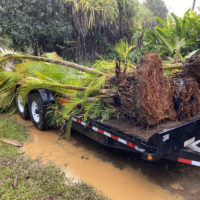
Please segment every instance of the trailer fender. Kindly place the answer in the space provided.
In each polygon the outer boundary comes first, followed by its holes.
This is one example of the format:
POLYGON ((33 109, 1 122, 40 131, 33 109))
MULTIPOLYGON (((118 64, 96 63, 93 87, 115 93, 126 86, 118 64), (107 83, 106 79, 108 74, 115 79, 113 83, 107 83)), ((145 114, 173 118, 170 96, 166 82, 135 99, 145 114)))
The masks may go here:
MULTIPOLYGON (((44 89, 34 89, 36 90, 31 90, 33 91, 29 92, 28 96, 29 98, 30 94, 35 93, 39 93, 42 99, 42 102, 43 100, 45 106, 48 106, 49 102, 50 103, 54 104, 55 103, 55 99, 52 92, 50 90, 44 89)), ((28 98, 27 99, 28 101, 28 98)))
MULTIPOLYGON (((45 89, 37 89, 30 91, 28 95, 32 94, 30 93, 38 92, 41 96, 43 100, 43 101, 45 104, 46 105, 50 103, 55 103, 55 101, 52 91, 45 89)), ((17 84, 15 90, 16 93, 17 91, 17 89, 23 84, 17 84)), ((26 100, 26 103, 28 103, 28 97, 26 100)))
POLYGON ((54 104, 55 102, 55 100, 53 94, 50 90, 44 89, 39 89, 36 91, 40 94, 45 105, 46 106, 50 103, 54 104))

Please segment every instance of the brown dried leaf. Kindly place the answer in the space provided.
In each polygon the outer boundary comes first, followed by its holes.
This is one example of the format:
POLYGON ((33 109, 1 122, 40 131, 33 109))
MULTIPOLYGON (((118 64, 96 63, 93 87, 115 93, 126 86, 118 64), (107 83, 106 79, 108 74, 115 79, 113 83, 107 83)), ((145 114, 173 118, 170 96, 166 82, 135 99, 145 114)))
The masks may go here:
POLYGON ((13 188, 14 190, 17 186, 18 182, 18 176, 17 174, 13 182, 13 188))
POLYGON ((21 147, 23 146, 23 144, 18 142, 18 141, 8 139, 2 138, 0 138, 0 141, 5 143, 10 144, 14 146, 21 147))

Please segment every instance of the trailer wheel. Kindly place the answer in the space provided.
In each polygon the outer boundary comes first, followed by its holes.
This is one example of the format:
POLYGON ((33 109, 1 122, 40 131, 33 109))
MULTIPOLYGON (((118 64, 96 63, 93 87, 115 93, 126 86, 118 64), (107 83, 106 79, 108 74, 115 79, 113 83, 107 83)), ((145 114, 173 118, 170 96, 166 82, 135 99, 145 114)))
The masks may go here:
POLYGON ((35 127, 39 129, 40 130, 44 130, 48 128, 47 123, 46 110, 45 105, 40 94, 35 92, 33 93, 31 93, 28 99, 28 109, 30 114, 31 120, 35 127))
POLYGON ((22 98, 20 95, 16 95, 16 105, 18 114, 22 117, 20 118, 27 119, 28 119, 28 107, 26 103, 24 106, 22 98))

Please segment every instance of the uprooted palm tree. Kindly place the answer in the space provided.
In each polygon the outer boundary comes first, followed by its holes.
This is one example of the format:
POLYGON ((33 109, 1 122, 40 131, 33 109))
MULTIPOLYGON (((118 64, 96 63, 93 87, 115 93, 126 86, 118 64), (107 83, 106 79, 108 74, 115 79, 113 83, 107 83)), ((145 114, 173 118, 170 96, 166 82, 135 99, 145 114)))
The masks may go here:
POLYGON ((113 110, 112 106, 106 103, 104 100, 115 95, 115 90, 109 83, 112 78, 111 77, 115 74, 114 67, 115 65, 113 61, 109 62, 104 61, 96 63, 96 69, 92 69, 78 64, 62 60, 55 54, 45 54, 44 57, 39 57, 26 55, 13 52, 2 51, 0 58, 0 63, 3 70, 0 74, 0 103, 2 111, 9 109, 13 104, 15 96, 15 88, 18 83, 23 85, 18 89, 17 93, 25 100, 30 91, 37 88, 49 89, 55 93, 55 96, 61 96, 71 100, 58 111, 54 109, 57 105, 52 106, 52 111, 55 111, 53 115, 57 112, 56 118, 59 119, 59 123, 64 123, 66 119, 71 119, 69 118, 75 116, 83 117, 85 121, 88 118, 99 118, 103 120, 109 119, 113 110), (12 71, 8 72, 3 63, 11 59, 15 59, 18 64, 15 64, 12 71))

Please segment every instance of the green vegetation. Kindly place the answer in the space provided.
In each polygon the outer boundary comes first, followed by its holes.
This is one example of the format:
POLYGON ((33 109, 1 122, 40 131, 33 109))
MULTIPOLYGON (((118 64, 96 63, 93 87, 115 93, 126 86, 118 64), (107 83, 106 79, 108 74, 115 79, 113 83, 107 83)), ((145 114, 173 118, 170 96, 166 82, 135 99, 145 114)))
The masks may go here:
POLYGON ((10 38, 12 43, 7 44, 15 49, 37 55, 41 55, 45 52, 56 52, 61 56, 68 59, 72 59, 76 61, 82 58, 82 60, 93 60, 97 58, 97 54, 106 58, 115 58, 116 54, 113 47, 122 39, 126 38, 130 42, 134 32, 133 28, 153 27, 151 21, 155 21, 153 17, 159 13, 159 9, 162 7, 162 11, 160 13, 165 13, 162 15, 157 15, 165 20, 166 7, 161 0, 156 0, 156 5, 163 5, 161 6, 157 6, 152 10, 148 1, 144 4, 139 2, 139 0, 55 0, 49 0, 45 1, 35 0, 36 1, 28 0, 17 0, 13 2, 12 0, 2 0, 0 3, 1 12, 0 13, 0 37, 6 37, 10 38))
POLYGON ((149 10, 150 10, 153 15, 153 18, 151 20, 151 25, 149 25, 146 27, 144 28, 153 28, 156 26, 154 25, 159 25, 159 21, 156 21, 155 17, 158 17, 164 20, 165 21, 167 16, 168 10, 166 7, 165 2, 162 0, 145 0, 144 3, 145 7, 149 10))
MULTIPOLYGON (((64 173, 63 173, 58 169, 53 166, 42 166, 38 161, 32 161, 19 151, 18 147, 11 146, 11 145, 0 142, 0 184, 0 200, 15 199, 69 199, 73 199, 102 200, 106 198, 99 194, 96 194, 94 190, 89 186, 83 183, 73 183, 65 177, 64 173), (13 183, 17 175, 18 184, 14 190, 13 183)), ((20 142, 24 142, 27 138, 27 134, 24 127, 16 123, 16 121, 13 117, 9 117, 5 115, 1 115, 0 118, 1 122, 0 123, 1 130, 0 131, 0 138, 6 138, 16 140, 20 142)))
POLYGON ((169 57, 176 58, 181 58, 193 51, 199 49, 200 43, 199 33, 200 29, 199 21, 200 15, 192 10, 188 10, 183 17, 177 17, 174 13, 168 14, 168 10, 163 0, 146 0, 142 3, 137 0, 65 0, 48 0, 44 2, 39 0, 33 1, 29 0, 24 3, 24 0, 18 0, 14 2, 11 0, 2 0, 0 3, 1 10, 0 15, 0 46, 7 46, 34 55, 42 55, 46 52, 55 52, 64 58, 73 60, 76 62, 81 60, 84 62, 93 61, 100 57, 106 59, 118 59, 118 55, 114 47, 123 39, 127 41, 133 47, 131 51, 130 59, 133 63, 141 61, 141 56, 149 52, 158 52, 165 60, 169 57))
POLYGON ((178 58, 178 59, 183 57, 190 53, 191 52, 196 50, 200 48, 200 39, 199 35, 200 29, 200 24, 199 22, 200 18, 200 14, 198 14, 190 9, 186 13, 185 11, 184 17, 180 17, 176 16, 173 12, 172 14, 168 15, 167 20, 166 22, 161 19, 162 18, 157 17, 158 22, 159 21, 161 25, 157 26, 156 26, 154 30, 148 29, 143 32, 145 32, 144 41, 144 46, 148 47, 148 51, 155 51, 162 55, 166 57, 178 58))

